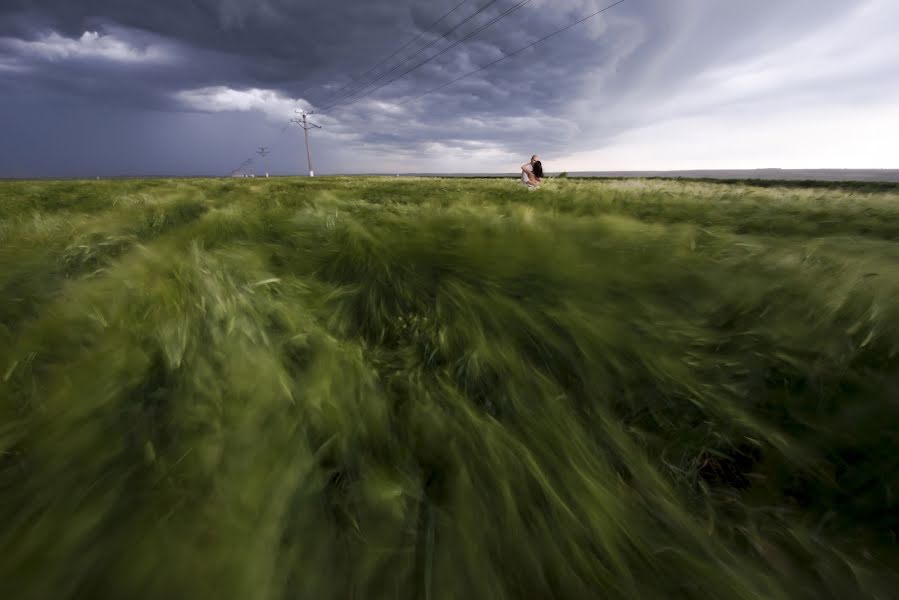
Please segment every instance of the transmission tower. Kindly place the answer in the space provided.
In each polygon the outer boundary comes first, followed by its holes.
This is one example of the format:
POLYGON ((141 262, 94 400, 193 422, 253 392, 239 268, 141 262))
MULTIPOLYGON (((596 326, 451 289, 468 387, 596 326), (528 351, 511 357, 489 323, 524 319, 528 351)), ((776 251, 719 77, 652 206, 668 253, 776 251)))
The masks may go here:
MULTIPOLYGON (((271 150, 267 147, 261 147, 257 150, 257 154, 261 157, 261 160, 264 164, 264 158, 271 154, 271 150)), ((264 177, 268 178, 270 173, 266 172, 264 177)))
POLYGON ((244 169, 249 166, 253 164, 254 160, 250 158, 242 162, 240 166, 235 169, 231 174, 232 177, 248 177, 244 169))

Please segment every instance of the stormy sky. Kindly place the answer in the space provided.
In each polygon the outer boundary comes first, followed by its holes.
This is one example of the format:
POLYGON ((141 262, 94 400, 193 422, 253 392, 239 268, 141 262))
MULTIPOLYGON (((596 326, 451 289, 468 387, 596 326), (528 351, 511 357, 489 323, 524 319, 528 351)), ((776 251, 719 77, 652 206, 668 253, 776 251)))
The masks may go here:
POLYGON ((257 173, 290 174, 306 170, 301 130, 288 123, 296 108, 314 109, 321 128, 310 133, 316 173, 512 172, 533 153, 540 153, 549 171, 717 168, 899 168, 899 3, 894 0, 629 0, 580 25, 463 80, 415 100, 420 95, 516 51, 546 35, 614 3, 610 0, 125 0, 1 0, 0 13, 0 176, 224 175, 234 170, 260 146, 271 146, 271 155, 249 167, 257 173), (446 52, 395 81, 389 81, 449 47, 446 52))

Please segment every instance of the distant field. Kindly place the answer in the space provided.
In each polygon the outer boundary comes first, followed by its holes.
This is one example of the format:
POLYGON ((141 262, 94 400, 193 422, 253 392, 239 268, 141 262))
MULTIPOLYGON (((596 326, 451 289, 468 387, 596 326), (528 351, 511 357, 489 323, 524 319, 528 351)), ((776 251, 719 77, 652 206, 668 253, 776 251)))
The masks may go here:
POLYGON ((583 175, 602 177, 616 176, 681 178, 729 180, 782 181, 799 182, 848 182, 891 183, 899 187, 899 169, 736 169, 729 170, 698 170, 627 172, 617 171, 579 173, 583 175))
MULTIPOLYGON (((609 171, 571 172, 567 175, 580 178, 618 178, 673 179, 699 181, 706 180, 733 183, 743 183, 750 182, 754 185, 781 185, 816 187, 860 187, 868 189, 878 187, 884 191, 899 191, 899 169, 738 169, 718 170, 646 171, 609 171)), ((504 177, 515 177, 515 174, 505 174, 504 177)), ((467 176, 488 176, 472 174, 467 176)), ((454 176, 466 176, 462 174, 454 176)))
POLYGON ((76 598, 323 599, 416 598, 710 598, 745 599, 897 598, 899 570, 899 191, 886 187, 810 187, 651 180, 553 180, 533 194, 511 180, 388 178, 0 182, 0 598, 76 598))

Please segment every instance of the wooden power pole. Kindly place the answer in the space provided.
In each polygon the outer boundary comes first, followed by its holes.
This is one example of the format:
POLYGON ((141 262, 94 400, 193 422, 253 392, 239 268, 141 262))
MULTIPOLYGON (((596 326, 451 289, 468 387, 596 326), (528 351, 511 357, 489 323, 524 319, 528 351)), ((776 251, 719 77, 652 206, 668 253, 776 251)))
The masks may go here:
POLYGON ((308 131, 311 129, 321 129, 321 126, 315 124, 308 121, 307 116, 314 113, 311 111, 307 113, 306 111, 295 111, 302 116, 299 118, 291 119, 291 122, 300 126, 304 131, 304 135, 306 147, 309 176, 314 178, 314 171, 312 166, 311 155, 309 145, 308 131))

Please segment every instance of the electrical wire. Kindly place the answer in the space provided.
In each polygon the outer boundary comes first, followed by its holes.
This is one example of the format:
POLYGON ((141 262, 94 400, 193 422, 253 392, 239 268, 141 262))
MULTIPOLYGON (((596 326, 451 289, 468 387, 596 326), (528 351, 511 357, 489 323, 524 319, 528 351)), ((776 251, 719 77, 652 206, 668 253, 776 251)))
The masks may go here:
POLYGON ((331 102, 320 110, 328 110, 333 107, 338 105, 350 98, 361 93, 368 88, 387 77, 398 70, 428 49, 445 39, 460 28, 495 4, 499 0, 492 0, 445 33, 439 38, 433 40, 396 65, 390 70, 380 75, 373 80, 345 94, 341 97, 331 102))
POLYGON ((469 0, 463 0, 454 7, 419 33, 419 34, 394 52, 389 56, 385 58, 363 73, 353 78, 345 85, 331 94, 324 101, 330 102, 342 94, 341 93, 353 84, 364 78, 369 74, 404 50, 409 46, 416 42, 429 31, 454 13, 464 4, 469 0))
MULTIPOLYGON (((628 0, 618 0, 618 1, 590 14, 544 36, 514 51, 441 85, 393 105, 397 107, 403 106, 450 86, 458 82, 508 59, 512 58, 534 47, 626 2, 628 0)), ((485 28, 490 26, 512 11, 516 10, 531 0, 526 0, 503 14, 469 36, 460 40, 448 48, 399 76, 372 91, 372 93, 436 58, 436 57, 477 34, 485 28)), ((369 95, 370 93, 358 97, 336 108, 348 106, 369 95)), ((252 164, 253 159, 249 158, 231 173, 235 173, 245 166, 252 164)), ((291 126, 289 125, 281 129, 281 136, 291 126)))
POLYGON ((425 92, 419 95, 394 105, 397 106, 402 106, 424 97, 430 94, 445 88, 459 81, 495 65, 505 60, 513 57, 541 43, 566 31, 615 7, 627 1, 628 0, 619 0, 619 1, 591 14, 584 17, 515 51, 452 80, 425 92))
POLYGON ((358 96, 348 100, 333 108, 341 108, 355 103, 362 99, 371 95, 384 87, 413 72, 463 43, 479 34, 531 2, 533 0, 522 0, 514 6, 510 8, 482 26, 460 39, 441 51, 397 76, 376 87, 363 95, 358 96))
MULTIPOLYGON (((384 77, 395 71, 433 45, 444 39, 477 16, 495 4, 499 0, 492 0, 452 28, 440 37, 421 48, 389 71, 376 78, 371 82, 345 94, 343 99, 338 99, 323 110, 340 105, 347 106, 354 103, 433 60, 490 27, 510 14, 533 0, 523 0, 476 30, 453 43, 442 51, 406 71, 382 85, 375 88, 366 94, 360 96, 360 93, 384 77)), ((252 165, 255 161, 255 157, 249 157, 235 169, 231 171, 232 176, 246 167, 252 165)), ((458 9, 464 3, 463 1, 432 25, 436 25, 458 9)), ((424 32, 414 40, 406 44, 405 48, 422 36, 424 32)), ((280 133, 279 137, 291 126, 287 125, 280 133)))
MULTIPOLYGON (((267 156, 271 155, 274 148, 278 146, 282 139, 283 134, 292 126, 289 124, 282 128, 279 134, 268 144, 264 146, 258 146, 268 148, 269 151, 267 156)), ((246 167, 251 166, 257 160, 251 156, 246 159, 239 165, 228 173, 232 176, 234 176, 239 172, 246 167)))

